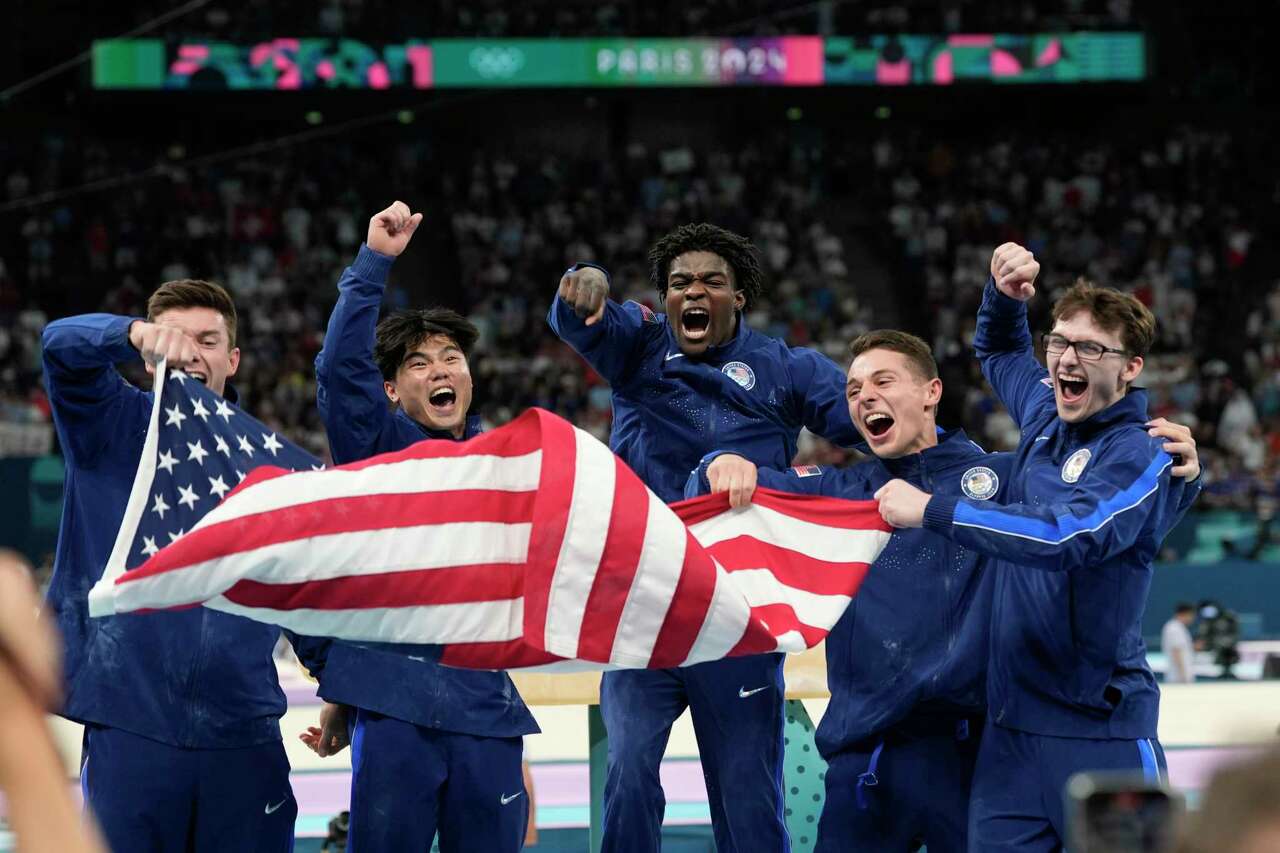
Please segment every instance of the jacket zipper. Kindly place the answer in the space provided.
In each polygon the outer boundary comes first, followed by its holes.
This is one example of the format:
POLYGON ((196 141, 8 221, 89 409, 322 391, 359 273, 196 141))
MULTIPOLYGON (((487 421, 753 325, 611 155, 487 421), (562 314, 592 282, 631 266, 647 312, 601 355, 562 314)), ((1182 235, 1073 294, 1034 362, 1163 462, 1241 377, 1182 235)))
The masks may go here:
MULTIPOLYGON (((200 623, 198 635, 199 639, 197 644, 188 693, 188 700, 187 727, 191 726, 196 718, 197 694, 199 687, 199 679, 204 657, 204 651, 208 641, 206 633, 208 611, 201 606, 200 611, 200 623)), ((184 731, 183 741, 189 748, 194 748, 194 739, 195 731, 184 731)))

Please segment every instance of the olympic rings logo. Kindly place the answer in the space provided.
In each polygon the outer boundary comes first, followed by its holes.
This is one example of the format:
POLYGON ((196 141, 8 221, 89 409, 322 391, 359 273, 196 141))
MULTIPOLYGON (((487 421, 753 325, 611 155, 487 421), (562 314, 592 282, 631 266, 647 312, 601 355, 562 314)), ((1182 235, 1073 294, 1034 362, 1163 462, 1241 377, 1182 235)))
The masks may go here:
POLYGON ((487 79, 511 77, 524 67, 525 59, 523 51, 514 47, 477 47, 471 51, 468 58, 470 67, 482 77, 487 79))

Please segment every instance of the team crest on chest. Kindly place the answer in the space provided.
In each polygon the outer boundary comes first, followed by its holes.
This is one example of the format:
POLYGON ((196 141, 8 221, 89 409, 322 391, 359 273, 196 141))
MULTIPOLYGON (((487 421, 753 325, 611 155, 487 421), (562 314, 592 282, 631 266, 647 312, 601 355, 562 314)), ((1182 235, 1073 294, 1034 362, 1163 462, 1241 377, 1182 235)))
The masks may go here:
POLYGON ((987 500, 995 495, 999 487, 998 475, 990 467, 978 466, 968 470, 962 475, 961 488, 966 497, 977 500, 987 500))
POLYGON ((1062 480, 1067 483, 1074 483, 1078 481, 1091 457, 1091 451, 1087 448, 1082 448, 1071 455, 1062 466, 1061 473, 1062 480))
POLYGON ((722 372, 746 390, 752 389, 756 383, 756 377, 751 367, 743 362, 738 361, 734 361, 725 364, 721 369, 722 372))

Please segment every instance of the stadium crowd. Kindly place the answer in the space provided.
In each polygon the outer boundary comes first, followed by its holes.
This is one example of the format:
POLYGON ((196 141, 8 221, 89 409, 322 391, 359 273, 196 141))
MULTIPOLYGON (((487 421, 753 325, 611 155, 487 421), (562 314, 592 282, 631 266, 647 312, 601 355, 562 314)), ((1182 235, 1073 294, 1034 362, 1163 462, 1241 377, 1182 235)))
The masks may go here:
MULTIPOLYGON (((1246 509, 1275 498, 1280 454, 1280 284, 1257 280, 1251 258, 1256 227, 1242 153, 1227 133, 1185 128, 1107 143, 984 134, 942 142, 924 131, 808 148, 781 129, 731 150, 648 150, 634 142, 599 158, 495 147, 457 155, 406 135, 384 161, 362 158, 355 143, 326 143, 322 152, 298 148, 196 168, 181 166, 179 150, 161 156, 159 175, 133 184, 6 213, 0 235, 0 422, 47 429, 49 410, 41 388, 38 336, 46 321, 81 309, 141 314, 146 293, 159 281, 196 275, 226 282, 242 306, 243 365, 236 381, 251 410, 318 454, 327 451, 315 410, 313 362, 340 273, 360 243, 364 221, 389 195, 412 195, 429 216, 427 243, 393 280, 392 301, 431 299, 461 308, 481 327, 478 410, 492 425, 532 405, 549 408, 606 438, 610 422, 609 390, 545 330, 545 310, 561 271, 576 259, 593 258, 611 268, 614 296, 655 304, 644 253, 654 238, 680 222, 706 220, 752 236, 761 251, 771 290, 750 318, 754 327, 844 360, 848 340, 872 326, 896 324, 925 333, 935 348, 948 387, 961 389, 942 416, 995 450, 1015 446, 1017 431, 977 373, 968 345, 991 245, 1021 240, 1045 261, 1047 287, 1055 291, 1081 274, 1133 290, 1157 313, 1162 334, 1147 373, 1158 413, 1196 426, 1210 484, 1202 506, 1246 509), (896 297, 874 294, 848 267, 850 209, 867 225, 862 230, 896 297)), ((137 149, 49 136, 34 155, 0 159, 5 202, 155 165, 137 149)), ((810 440, 801 461, 837 462, 844 454, 810 440)))

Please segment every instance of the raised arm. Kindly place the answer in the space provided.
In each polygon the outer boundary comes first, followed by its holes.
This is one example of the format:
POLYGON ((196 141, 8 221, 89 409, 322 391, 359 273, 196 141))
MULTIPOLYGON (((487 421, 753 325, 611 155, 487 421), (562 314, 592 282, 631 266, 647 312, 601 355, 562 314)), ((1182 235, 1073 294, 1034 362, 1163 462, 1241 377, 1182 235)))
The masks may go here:
POLYGON ((1048 374, 1035 358, 1027 318, 1026 303, 1035 293, 1034 283, 1040 268, 1031 252, 1014 243, 1005 243, 994 251, 991 263, 991 277, 986 286, 977 320, 974 345, 984 375, 1019 426, 1054 401, 1052 388, 1045 384, 1048 374))
POLYGON ((45 327, 42 336, 42 356, 46 387, 63 452, 81 465, 93 461, 114 434, 122 413, 129 407, 146 406, 143 392, 126 382, 115 368, 116 364, 139 359, 141 344, 153 360, 167 356, 172 363, 185 363, 193 347, 190 339, 177 330, 148 323, 140 319, 106 314, 87 314, 56 320, 45 327))
POLYGON ((316 359, 317 401, 335 460, 350 461, 368 456, 391 416, 381 374, 373 356, 376 325, 388 275, 395 258, 405 249, 422 218, 422 213, 411 214, 407 205, 398 201, 371 218, 366 242, 338 282, 339 297, 329 320, 322 348, 316 359))
POLYGON ((605 269, 594 265, 578 264, 565 273, 550 307, 547 320, 553 331, 583 357, 608 383, 613 384, 624 378, 635 365, 643 347, 645 324, 660 325, 662 321, 649 309, 630 301, 621 305, 608 299, 609 279, 605 269))

